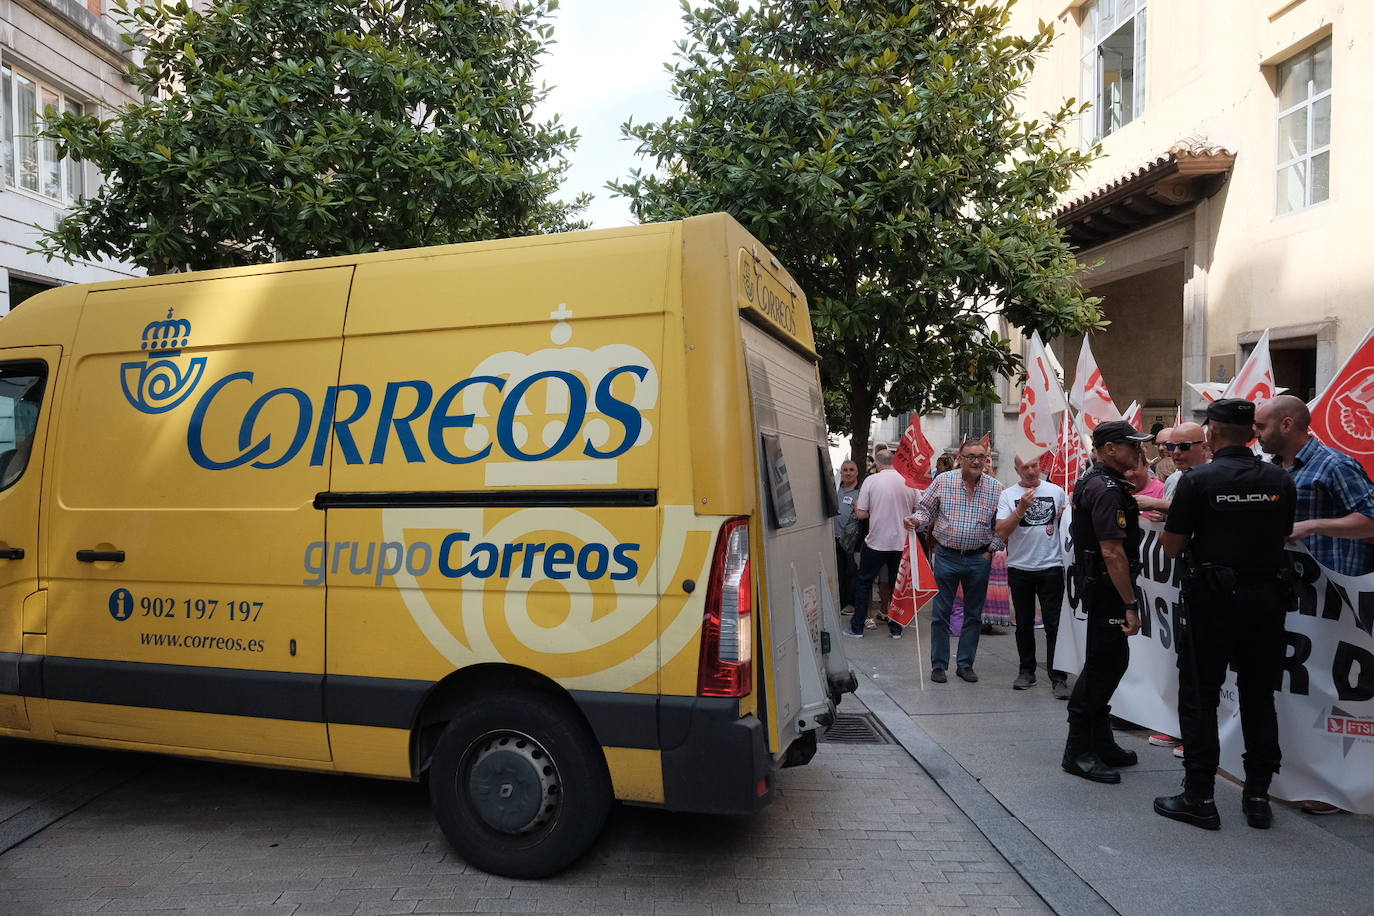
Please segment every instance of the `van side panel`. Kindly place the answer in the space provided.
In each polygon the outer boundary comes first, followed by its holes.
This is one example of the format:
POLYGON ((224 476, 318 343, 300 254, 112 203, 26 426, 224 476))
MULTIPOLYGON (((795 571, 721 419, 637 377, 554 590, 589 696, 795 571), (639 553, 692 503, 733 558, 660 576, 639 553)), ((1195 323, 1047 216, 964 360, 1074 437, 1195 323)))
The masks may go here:
POLYGON ((324 538, 324 518, 311 502, 328 481, 327 454, 313 455, 323 404, 337 381, 344 310, 352 269, 342 268, 141 285, 89 293, 69 365, 52 463, 54 486, 46 507, 47 647, 41 681, 58 735, 162 745, 195 752, 259 753, 328 763, 330 756, 324 722, 324 595, 304 584, 299 558, 304 545, 324 538))
MULTIPOLYGON (((719 518, 697 516, 689 500, 688 467, 679 457, 688 436, 680 353, 665 354, 665 316, 675 312, 676 228, 654 226, 634 235, 472 251, 359 266, 349 303, 329 486, 326 541, 304 562, 312 581, 325 585, 329 606, 328 677, 437 682, 474 664, 508 664, 539 673, 574 693, 605 747, 635 750, 606 752, 614 783, 641 801, 661 792, 661 778, 643 771, 657 766, 655 713, 663 659, 697 651, 704 588, 692 595, 681 583, 705 580, 719 518)), ((330 728, 336 755, 364 754, 357 731, 330 728)), ((416 708, 399 706, 369 723, 407 729, 416 708)))

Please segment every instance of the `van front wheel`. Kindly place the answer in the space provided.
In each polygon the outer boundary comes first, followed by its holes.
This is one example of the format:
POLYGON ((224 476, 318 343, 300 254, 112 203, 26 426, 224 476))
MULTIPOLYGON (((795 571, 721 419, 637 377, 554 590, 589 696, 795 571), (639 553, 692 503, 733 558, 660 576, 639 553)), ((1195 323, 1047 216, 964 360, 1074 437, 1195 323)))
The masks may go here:
POLYGON ((518 690, 464 705, 449 722, 434 751, 429 770, 430 796, 437 820, 451 845, 470 863, 487 872, 514 878, 540 878, 561 871, 589 848, 603 827, 611 799, 611 785, 601 750, 584 722, 564 704, 536 691, 518 690))

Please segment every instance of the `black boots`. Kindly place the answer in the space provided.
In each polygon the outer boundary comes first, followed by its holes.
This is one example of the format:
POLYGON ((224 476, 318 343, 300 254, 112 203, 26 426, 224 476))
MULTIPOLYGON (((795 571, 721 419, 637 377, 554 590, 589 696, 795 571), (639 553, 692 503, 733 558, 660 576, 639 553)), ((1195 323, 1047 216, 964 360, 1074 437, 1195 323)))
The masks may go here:
POLYGON ((1168 818, 1184 822, 1203 829, 1220 830, 1220 818, 1213 799, 1201 800, 1193 799, 1185 793, 1174 796, 1155 798, 1153 807, 1156 813, 1168 818))
POLYGON ((1121 779, 1119 772, 1106 764, 1097 754, 1090 751, 1079 754, 1070 754, 1067 750, 1061 764, 1064 771, 1088 780, 1101 783, 1112 784, 1120 783, 1121 779))
POLYGON ((1109 767, 1116 768, 1134 766, 1139 762, 1136 752, 1122 748, 1115 742, 1109 719, 1094 727, 1092 745, 1095 752, 1102 762, 1109 767))
POLYGON ((1272 810, 1267 796, 1255 796, 1246 792, 1242 797, 1242 811, 1249 826, 1258 829, 1268 829, 1272 823, 1272 810))

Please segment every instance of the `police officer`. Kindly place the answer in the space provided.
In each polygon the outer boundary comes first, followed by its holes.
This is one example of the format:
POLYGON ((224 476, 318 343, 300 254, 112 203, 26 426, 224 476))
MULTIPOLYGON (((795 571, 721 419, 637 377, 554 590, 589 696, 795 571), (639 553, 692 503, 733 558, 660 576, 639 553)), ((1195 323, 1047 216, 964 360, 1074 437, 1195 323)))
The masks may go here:
POLYGON ((1141 443, 1152 438, 1124 421, 1108 421, 1093 430, 1093 443, 1098 459, 1077 483, 1073 497, 1071 531, 1073 536, 1077 590, 1087 614, 1087 642, 1084 663, 1068 703, 1069 732, 1061 765, 1066 772, 1100 783, 1120 783, 1120 775, 1116 768, 1137 763, 1136 753, 1118 747, 1111 734, 1109 702, 1127 668, 1129 659, 1127 638, 1139 632, 1140 621, 1134 583, 1139 567, 1140 532, 1137 506, 1124 474, 1142 461, 1141 443))
POLYGON ((1163 544, 1170 557, 1186 556, 1189 571, 1183 585, 1183 610, 1176 619, 1179 675, 1179 713, 1185 772, 1182 794, 1154 799, 1154 809, 1160 815, 1214 831, 1221 825, 1212 794, 1219 760, 1217 708, 1228 665, 1235 667, 1245 748, 1242 810, 1250 827, 1265 829, 1273 822, 1267 794, 1272 774, 1279 770, 1280 752, 1274 697, 1285 652, 1285 618, 1291 593, 1286 577, 1285 541, 1293 528, 1297 496, 1292 479, 1277 466, 1262 462, 1247 445, 1254 437, 1255 404, 1232 397, 1208 405, 1206 432, 1215 459, 1181 478, 1166 522, 1163 544))

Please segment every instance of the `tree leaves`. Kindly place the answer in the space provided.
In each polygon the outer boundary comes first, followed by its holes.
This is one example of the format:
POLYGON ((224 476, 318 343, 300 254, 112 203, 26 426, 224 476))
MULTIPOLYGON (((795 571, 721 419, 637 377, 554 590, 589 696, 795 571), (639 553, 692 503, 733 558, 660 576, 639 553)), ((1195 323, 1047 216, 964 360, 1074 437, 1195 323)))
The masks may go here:
POLYGON ((660 124, 625 123, 622 131, 655 166, 608 185, 645 222, 716 211, 729 211, 776 253, 809 295, 832 428, 852 430, 857 448, 865 446, 870 416, 995 400, 997 378, 1019 372, 1019 360, 988 318, 1000 314, 1014 326, 1048 335, 1086 330, 1103 323, 1095 300, 1084 296, 1078 280, 1081 268, 1047 212, 1097 152, 1065 145, 1065 130, 1080 110, 1071 99, 1052 112, 1024 118, 1017 111, 1018 92, 1054 34, 1046 26, 1030 37, 1007 34, 1008 3, 965 0, 765 0, 744 11, 735 0, 709 0, 701 7, 682 6, 690 34, 669 66, 683 113, 660 124))
POLYGON ((355 0, 223 0, 197 13, 183 0, 124 1, 113 15, 138 34, 143 55, 126 76, 149 100, 123 107, 108 121, 67 113, 48 120, 42 136, 59 139, 61 153, 94 162, 105 179, 100 191, 76 205, 39 244, 48 257, 125 259, 154 273, 522 235, 584 227, 576 218, 587 202, 554 198, 577 134, 556 122, 536 123, 533 112, 547 90, 533 83, 538 57, 548 44, 551 0, 528 0, 504 9, 489 0, 355 0))

